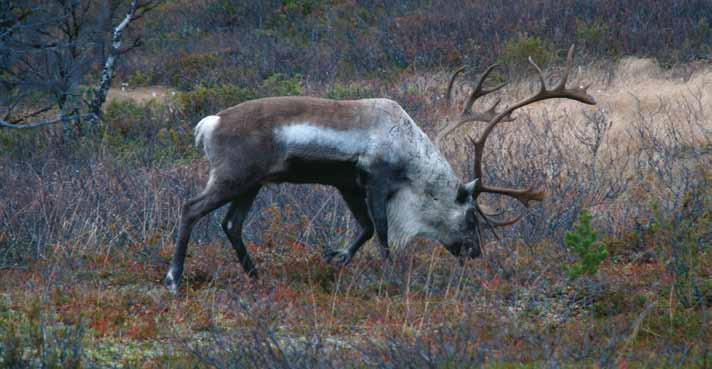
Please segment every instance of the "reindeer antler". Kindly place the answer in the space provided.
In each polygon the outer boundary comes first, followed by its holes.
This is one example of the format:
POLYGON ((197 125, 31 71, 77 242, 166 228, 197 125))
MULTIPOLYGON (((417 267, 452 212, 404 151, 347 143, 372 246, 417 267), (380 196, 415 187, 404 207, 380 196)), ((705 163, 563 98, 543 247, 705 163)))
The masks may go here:
MULTIPOLYGON (((499 114, 496 110, 501 101, 498 99, 487 109, 483 111, 472 111, 472 107, 476 100, 486 95, 497 91, 506 86, 508 82, 504 82, 492 88, 485 89, 484 84, 487 78, 494 70, 501 65, 495 64, 488 67, 485 71, 479 78, 475 87, 466 101, 459 118, 440 131, 436 138, 436 144, 439 144, 441 140, 451 132, 466 123, 476 121, 489 122, 499 114)), ((446 96, 448 108, 451 104, 451 99, 453 85, 459 74, 465 71, 464 66, 457 69, 452 75, 449 81, 446 96)), ((514 120, 510 117, 504 117, 503 121, 509 121, 514 120)))
MULTIPOLYGON (((511 113, 521 108, 539 101, 556 98, 570 99, 591 105, 596 105, 596 100, 586 92, 590 85, 572 88, 567 88, 566 86, 573 62, 573 58, 575 49, 573 44, 568 51, 565 69, 560 81, 554 88, 548 90, 542 69, 529 57, 529 62, 537 72, 540 83, 539 91, 535 94, 516 103, 499 112, 495 110, 499 100, 484 113, 470 113, 471 107, 476 99, 503 87, 506 83, 500 85, 492 89, 484 90, 482 86, 486 78, 497 65, 490 66, 483 74, 467 102, 463 111, 464 120, 448 126, 437 137, 438 142, 451 131, 466 122, 477 120, 485 120, 488 124, 477 139, 471 139, 475 151, 474 174, 475 178, 480 180, 476 182, 473 199, 478 210, 490 225, 499 226, 511 225, 521 219, 521 215, 511 220, 500 222, 492 220, 479 207, 477 200, 482 193, 493 193, 513 197, 528 208, 531 201, 542 201, 546 194, 541 191, 536 191, 531 188, 527 189, 518 189, 502 187, 490 186, 483 183, 482 161, 484 148, 488 137, 496 126, 503 121, 512 121, 511 113)), ((462 67, 453 76, 448 87, 448 100, 455 77, 462 72, 462 67)))

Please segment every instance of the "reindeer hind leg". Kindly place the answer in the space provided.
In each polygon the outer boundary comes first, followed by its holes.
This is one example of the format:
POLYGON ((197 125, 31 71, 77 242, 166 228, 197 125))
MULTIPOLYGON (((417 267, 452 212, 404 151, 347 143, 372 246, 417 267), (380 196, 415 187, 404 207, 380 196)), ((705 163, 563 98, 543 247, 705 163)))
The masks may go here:
POLYGON ((221 181, 216 178, 211 177, 205 189, 201 194, 190 200, 183 206, 182 210, 178 236, 170 268, 165 279, 165 284, 173 294, 177 293, 181 280, 187 248, 192 230, 195 223, 206 215, 226 204, 235 197, 235 188, 240 188, 240 186, 236 186, 231 182, 221 181))
POLYGON ((242 239, 243 224, 254 201, 260 189, 260 186, 256 186, 232 200, 230 207, 222 223, 223 229, 231 243, 243 268, 248 275, 253 278, 257 278, 257 272, 242 239))

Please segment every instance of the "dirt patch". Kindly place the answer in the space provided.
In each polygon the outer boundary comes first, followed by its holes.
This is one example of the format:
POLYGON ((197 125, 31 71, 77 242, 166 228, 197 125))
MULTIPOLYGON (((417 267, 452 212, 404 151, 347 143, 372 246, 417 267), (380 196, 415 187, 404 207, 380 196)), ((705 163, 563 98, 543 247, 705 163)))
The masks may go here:
POLYGON ((126 100, 132 100, 139 103, 145 103, 152 100, 163 102, 165 101, 175 94, 175 90, 162 86, 150 86, 148 87, 126 88, 128 87, 111 88, 108 93, 107 99, 108 101, 119 100, 119 101, 126 100))

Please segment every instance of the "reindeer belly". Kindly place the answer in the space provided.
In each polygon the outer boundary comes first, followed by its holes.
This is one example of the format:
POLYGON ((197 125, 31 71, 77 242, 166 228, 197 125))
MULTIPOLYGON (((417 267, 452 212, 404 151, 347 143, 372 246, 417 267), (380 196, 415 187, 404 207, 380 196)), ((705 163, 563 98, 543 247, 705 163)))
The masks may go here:
POLYGON ((356 184, 356 179, 360 172, 359 165, 368 148, 368 138, 366 132, 357 130, 349 131, 337 130, 305 123, 301 123, 280 127, 275 130, 275 138, 282 155, 281 165, 270 176, 271 182, 312 183, 317 183, 338 186, 352 186, 356 184))
POLYGON ((290 159, 285 164, 285 169, 271 176, 271 182, 280 183, 280 182, 299 183, 321 184, 330 185, 343 188, 347 187, 351 188, 357 186, 357 178, 360 172, 353 163, 340 162, 334 161, 308 160, 298 159, 290 159))

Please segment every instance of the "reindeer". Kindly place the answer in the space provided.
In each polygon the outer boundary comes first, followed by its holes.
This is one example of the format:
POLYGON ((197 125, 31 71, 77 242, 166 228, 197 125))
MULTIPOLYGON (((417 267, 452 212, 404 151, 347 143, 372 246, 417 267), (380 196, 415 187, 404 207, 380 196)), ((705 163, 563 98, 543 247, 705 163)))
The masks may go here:
MULTIPOLYGON (((248 101, 202 119, 195 128, 195 144, 202 147, 210 164, 209 178, 205 189, 183 206, 175 252, 165 283, 174 294, 179 287, 191 229, 200 218, 225 205, 230 204, 222 226, 247 275, 257 278, 257 272, 241 238, 243 223, 261 186, 271 183, 298 183, 331 185, 338 190, 361 228, 360 233, 345 249, 326 251, 326 260, 341 266, 346 265, 375 232, 383 260, 390 260, 389 245, 402 246, 417 235, 439 241, 453 256, 480 257, 481 223, 490 227, 512 225, 523 215, 507 221, 497 221, 477 203, 482 192, 511 196, 528 208, 531 201, 542 201, 545 193, 533 190, 498 187, 483 183, 482 158, 487 139, 494 128, 501 122, 514 120, 512 113, 520 108, 542 100, 557 98, 570 99, 594 106, 596 100, 586 92, 589 87, 566 88, 573 61, 574 46, 569 49, 564 73, 555 88, 547 88, 542 70, 529 58, 539 77, 540 87, 537 93, 498 111, 499 99, 485 111, 473 111, 472 107, 476 100, 505 86, 506 82, 489 90, 484 87, 486 79, 498 65, 492 65, 482 74, 460 113, 437 136, 435 141, 438 145, 450 132, 467 123, 482 121, 488 123, 477 139, 472 139, 475 154, 474 179, 463 184, 439 150, 398 103, 387 99, 370 99, 339 101, 310 97, 273 97, 248 101)), ((447 87, 447 99, 449 107, 454 82, 465 67, 454 72, 447 87)))

